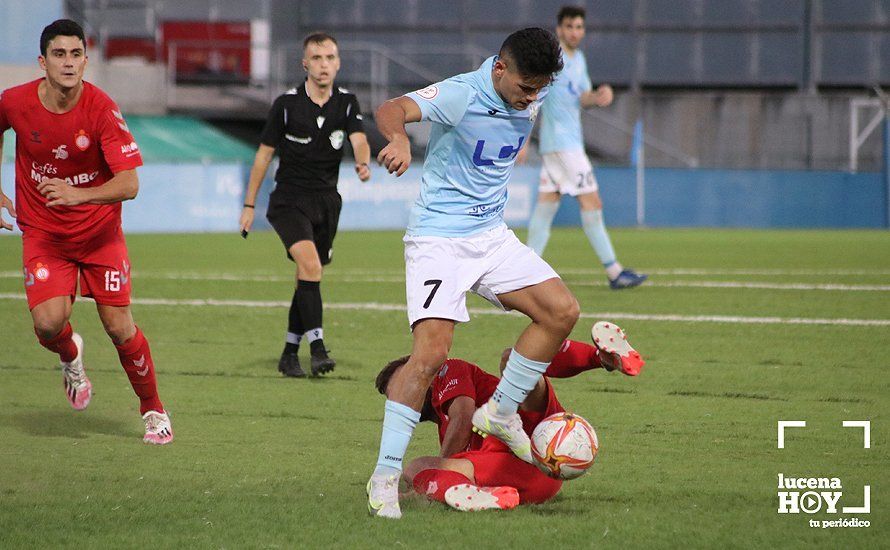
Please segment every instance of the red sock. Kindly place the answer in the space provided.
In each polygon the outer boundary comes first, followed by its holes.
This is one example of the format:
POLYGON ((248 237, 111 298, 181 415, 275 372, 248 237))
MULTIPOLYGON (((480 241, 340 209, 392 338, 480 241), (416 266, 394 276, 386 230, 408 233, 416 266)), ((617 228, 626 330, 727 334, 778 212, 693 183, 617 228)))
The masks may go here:
POLYGON ((428 469, 420 472, 414 477, 413 484, 415 489, 419 494, 424 495, 433 500, 445 503, 444 495, 447 490, 455 485, 464 484, 472 484, 471 480, 464 475, 455 471, 438 469, 428 469))
POLYGON ((551 378, 567 378, 575 376, 585 371, 600 367, 602 366, 597 348, 589 344, 571 340, 565 340, 559 351, 552 360, 544 375, 551 378))
POLYGON ((45 348, 59 354, 61 362, 72 362, 77 356, 77 348, 72 338, 73 330, 69 322, 67 323, 60 333, 50 340, 43 340, 38 336, 39 343, 45 348))
POLYGON ((124 343, 116 346, 121 364, 126 372, 134 391, 140 400, 140 414, 144 414, 150 410, 164 412, 164 408, 158 396, 155 371, 148 342, 140 329, 136 326, 136 334, 130 339, 124 343))

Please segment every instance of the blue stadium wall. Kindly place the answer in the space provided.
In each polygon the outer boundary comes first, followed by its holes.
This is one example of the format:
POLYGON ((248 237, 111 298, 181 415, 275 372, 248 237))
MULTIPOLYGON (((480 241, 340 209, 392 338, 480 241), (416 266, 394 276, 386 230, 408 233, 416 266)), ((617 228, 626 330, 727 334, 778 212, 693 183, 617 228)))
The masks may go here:
MULTIPOLYGON (((652 227, 866 228, 887 228, 887 191, 880 173, 663 169, 646 169, 646 225, 652 227)), ((237 230, 248 167, 243 164, 153 164, 139 168, 141 187, 138 199, 124 204, 124 228, 130 232, 216 232, 237 230)), ((409 210, 418 192, 421 170, 414 166, 398 180, 375 166, 371 183, 360 183, 350 166, 341 168, 340 189, 344 202, 340 226, 342 230, 403 229, 407 223, 409 210)), ((611 226, 632 226, 636 224, 635 174, 631 168, 598 168, 596 172, 604 201, 607 223, 611 226)), ((512 227, 524 227, 535 203, 538 170, 535 166, 516 167, 505 217, 512 227)), ((565 197, 554 223, 571 226, 580 222, 576 201, 565 197)), ((267 181, 259 198, 257 212, 258 228, 266 227, 264 215, 272 182, 267 181)), ((1 166, 5 192, 12 193, 13 164, 1 166)))

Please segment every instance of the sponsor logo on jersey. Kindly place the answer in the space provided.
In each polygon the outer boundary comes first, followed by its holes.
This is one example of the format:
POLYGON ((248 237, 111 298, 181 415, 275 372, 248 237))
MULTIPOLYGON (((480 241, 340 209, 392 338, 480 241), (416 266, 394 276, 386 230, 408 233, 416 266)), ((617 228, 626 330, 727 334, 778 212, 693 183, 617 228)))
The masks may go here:
POLYGON ((125 155, 131 155, 137 153, 139 149, 135 141, 121 146, 121 153, 125 155))
MULTIPOLYGON (((92 182, 97 177, 99 173, 98 171, 87 173, 82 173, 72 176, 61 178, 69 185, 74 186, 86 184, 92 182)), ((40 184, 47 175, 32 168, 31 175, 32 180, 40 184)), ((50 175, 54 175, 54 172, 50 175)))
POLYGON ((39 164, 36 162, 32 162, 32 172, 37 172, 43 175, 54 175, 58 173, 58 169, 52 163, 39 164))
POLYGON ((440 402, 444 395, 451 389, 457 386, 458 382, 458 378, 451 378, 445 385, 437 394, 437 398, 440 402))
POLYGON ((69 155, 67 149, 67 145, 63 144, 52 150, 57 160, 62 160, 67 159, 69 155))
POLYGON ((81 129, 80 131, 75 134, 74 142, 77 148, 82 151, 86 151, 89 147, 91 143, 91 141, 85 130, 81 129))
POLYGON ((431 100, 438 96, 439 91, 438 86, 432 85, 415 92, 420 98, 427 100, 431 100))
POLYGON ((344 136, 344 132, 341 130, 336 130, 330 134, 329 139, 332 146, 335 150, 339 150, 343 146, 344 136))
POLYGON ((286 133, 285 138, 291 141, 301 144, 307 144, 312 141, 312 137, 298 137, 291 134, 286 133))

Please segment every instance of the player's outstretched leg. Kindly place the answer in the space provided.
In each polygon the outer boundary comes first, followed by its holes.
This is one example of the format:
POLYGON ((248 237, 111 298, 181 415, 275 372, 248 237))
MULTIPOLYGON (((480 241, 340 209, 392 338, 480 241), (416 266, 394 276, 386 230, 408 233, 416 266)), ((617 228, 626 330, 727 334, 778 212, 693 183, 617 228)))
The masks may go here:
POLYGON ((519 504, 519 495, 516 488, 507 486, 493 487, 480 487, 474 484, 471 479, 459 472, 446 469, 430 468, 422 470, 413 476, 413 485, 416 492, 433 500, 444 503, 455 509, 463 511, 475 511, 491 509, 511 509, 519 504))
POLYGON ((594 324, 591 331, 591 337, 594 344, 601 352, 600 359, 605 369, 610 371, 617 370, 630 376, 638 375, 645 363, 641 356, 629 343, 626 335, 622 329, 613 323, 601 321, 594 324))
POLYGON ((173 440, 173 432, 170 420, 159 397, 154 366, 148 342, 140 328, 135 327, 135 333, 132 337, 121 344, 115 344, 118 352, 120 362, 126 373, 133 389, 140 401, 140 413, 145 424, 145 433, 143 441, 147 443, 161 445, 169 443, 173 440))
POLYGON ((557 352, 577 321, 580 314, 578 302, 561 280, 555 276, 542 282, 514 291, 497 295, 504 307, 517 310, 527 315, 532 321, 519 338, 508 358, 497 387, 490 400, 475 412, 472 419, 474 430, 481 435, 494 435, 506 444, 517 457, 526 462, 532 463, 531 444, 529 437, 522 428, 522 423, 517 413, 519 406, 536 386, 546 371, 550 361, 557 352))
POLYGON ((517 489, 512 487, 480 487, 470 484, 461 484, 450 487, 445 493, 444 498, 446 503, 454 509, 464 511, 477 511, 493 509, 507 510, 516 507, 520 501, 517 489))
POLYGON ((632 270, 623 267, 618 261, 604 222, 603 214, 598 196, 592 194, 579 197, 582 207, 581 213, 582 225, 584 232, 606 271, 611 289, 616 290, 635 287, 640 285, 647 280, 648 276, 644 274, 638 274, 632 270), (596 208, 584 208, 585 205, 596 205, 596 208))

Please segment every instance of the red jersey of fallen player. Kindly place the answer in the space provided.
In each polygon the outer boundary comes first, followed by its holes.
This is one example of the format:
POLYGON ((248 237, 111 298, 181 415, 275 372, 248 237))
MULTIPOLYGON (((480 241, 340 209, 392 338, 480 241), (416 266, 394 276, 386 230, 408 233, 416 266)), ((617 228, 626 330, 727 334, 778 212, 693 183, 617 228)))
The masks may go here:
MULTIPOLYGON (((437 374, 431 387, 431 403, 437 415, 440 444, 444 439, 449 421, 448 417, 444 410, 448 408, 450 401, 459 396, 466 396, 473 399, 477 408, 485 404, 494 392, 499 382, 499 378, 484 371, 474 364, 458 359, 448 359, 437 374)), ((519 411, 523 423, 524 430, 530 435, 539 422, 548 415, 563 411, 548 380, 549 399, 547 410, 541 412, 519 411)), ((477 450, 482 447, 483 439, 474 432, 466 450, 477 450)))
POLYGON ((43 78, 4 91, 0 97, 0 133, 11 127, 16 133, 16 175, 15 179, 17 222, 23 232, 42 233, 45 239, 84 241, 104 231, 119 226, 121 222, 121 203, 46 207, 47 199, 38 192, 36 186, 44 178, 58 178, 78 187, 93 187, 102 185, 116 174, 142 165, 141 155, 118 107, 108 95, 92 84, 83 81, 83 91, 77 105, 69 112, 62 114, 52 113, 45 108, 38 97, 38 87, 43 78))

